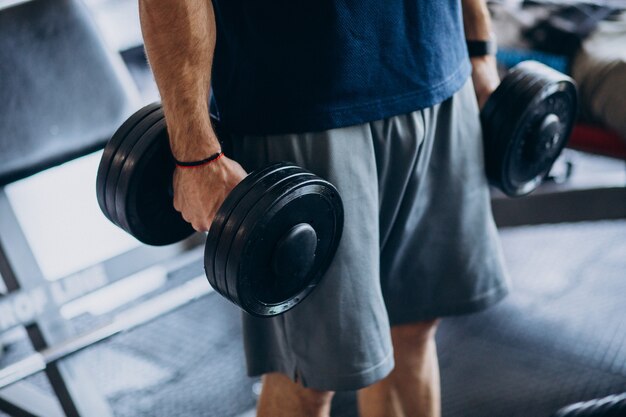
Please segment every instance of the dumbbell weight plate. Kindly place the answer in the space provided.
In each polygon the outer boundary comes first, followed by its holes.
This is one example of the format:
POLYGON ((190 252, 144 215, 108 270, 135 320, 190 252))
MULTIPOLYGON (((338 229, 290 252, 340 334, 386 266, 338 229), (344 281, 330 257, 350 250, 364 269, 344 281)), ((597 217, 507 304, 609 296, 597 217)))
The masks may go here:
POLYGON ((494 156, 498 169, 492 179, 492 183, 510 195, 514 194, 510 190, 511 187, 507 186, 508 170, 508 166, 507 161, 514 143, 512 139, 512 134, 519 125, 519 118, 528 106, 538 85, 541 89, 541 78, 537 76, 534 72, 526 70, 522 64, 516 67, 519 75, 511 82, 511 86, 506 94, 506 98, 501 104, 499 116, 494 125, 494 129, 496 140, 494 156))
POLYGON ((525 91, 519 93, 520 103, 514 111, 516 123, 503 132, 504 136, 510 138, 509 147, 503 158, 503 169, 502 186, 507 194, 515 196, 527 194, 539 185, 566 144, 572 129, 576 112, 576 93, 574 84, 566 77, 540 64, 527 63, 526 70, 538 80, 533 84, 528 86, 525 91), (558 119, 551 115, 547 120, 553 122, 549 129, 551 135, 539 135, 539 128, 549 114, 556 115, 558 119))
POLYGON ((165 120, 164 117, 157 120, 151 125, 144 125, 144 131, 134 131, 137 136, 131 149, 128 150, 123 161, 120 165, 120 177, 117 183, 115 198, 115 210, 120 226, 126 231, 137 238, 130 227, 127 217, 126 209, 125 205, 129 182, 133 180, 132 176, 136 176, 138 173, 135 166, 139 160, 147 158, 146 151, 146 141, 150 141, 151 138, 156 138, 165 128, 165 120))
MULTIPOLYGON (((207 237, 204 254, 205 272, 208 279, 213 288, 221 294, 225 287, 225 283, 217 281, 216 265, 214 263, 219 243, 225 238, 223 231, 224 227, 229 221, 233 210, 242 204, 240 200, 244 199, 257 182, 261 181, 267 170, 267 169, 254 170, 250 173, 235 187, 231 191, 227 196, 219 208, 211 224, 207 237)), ((223 296, 228 297, 227 291, 223 296)))
POLYGON ((230 209, 230 213, 215 219, 210 230, 208 239, 216 243, 214 251, 210 252, 208 245, 205 251, 205 270, 208 274, 212 270, 217 290, 233 301, 228 291, 228 284, 224 275, 225 264, 232 241, 239 228, 244 217, 263 195, 267 194, 271 189, 279 184, 286 177, 305 171, 300 168, 290 164, 281 163, 270 166, 259 171, 253 180, 240 183, 235 188, 237 193, 231 198, 230 193, 227 198, 228 202, 218 211, 226 211, 230 209), (232 204, 232 209, 229 207, 234 200, 245 191, 245 193, 237 202, 232 204))
POLYGON ((281 196, 274 195, 265 197, 266 201, 262 201, 249 213, 240 229, 240 233, 245 232, 246 236, 235 240, 230 252, 227 267, 227 275, 229 282, 235 281, 238 304, 251 314, 258 316, 270 316, 284 312, 296 305, 313 290, 327 269, 337 248, 343 226, 343 210, 339 195, 334 187, 318 177, 310 177, 300 182, 284 188, 281 196), (289 276, 278 276, 272 266, 277 242, 293 227, 302 223, 311 225, 317 236, 317 246, 312 266, 306 275, 293 279, 289 276))
POLYGON ((510 122, 510 111, 509 106, 513 105, 510 99, 511 93, 517 83, 527 75, 518 68, 513 68, 502 80, 500 84, 488 99, 481 112, 481 119, 483 128, 485 163, 487 175, 491 183, 498 186, 498 179, 501 175, 502 167, 501 149, 503 140, 500 131, 503 125, 510 122))
POLYGON ((117 187, 122 167, 128 155, 145 130, 163 118, 162 110, 160 108, 155 110, 138 122, 134 128, 130 130, 119 145, 112 159, 106 179, 105 192, 105 200, 109 214, 112 216, 112 220, 116 225, 121 226, 115 204, 117 187))
POLYGON ((570 106, 572 96, 566 92, 564 85, 549 84, 542 89, 535 100, 530 104, 529 109, 523 116, 518 130, 514 132, 516 145, 513 149, 517 151, 507 158, 508 166, 506 170, 509 174, 508 183, 522 194, 526 193, 525 187, 533 189, 542 181, 565 146, 573 125, 572 110, 570 106), (551 135, 538 135, 538 129, 542 122, 552 124, 550 128, 551 135), (548 114, 551 119, 546 119, 548 114))
MULTIPOLYGON (((578 99, 576 87, 574 81, 549 67, 543 66, 539 69, 546 79, 551 79, 550 84, 541 93, 537 100, 544 108, 541 113, 551 113, 557 115, 560 121, 559 127, 561 128, 559 139, 561 138, 560 147, 553 146, 550 150, 552 155, 548 152, 542 154, 546 159, 551 158, 550 167, 562 150, 566 143, 571 133, 577 114, 578 99)), ((545 143, 536 143, 534 144, 545 145, 545 143)))
POLYGON ((486 147, 492 144, 488 141, 494 137, 490 129, 494 126, 492 119, 497 116, 496 113, 500 104, 504 101, 504 97, 506 97, 506 93, 517 77, 523 75, 522 71, 517 70, 513 67, 509 72, 501 81, 497 88, 492 93, 484 105, 480 113, 480 116, 486 140, 486 147))
POLYGON ((219 208, 211 225, 207 238, 204 257, 205 261, 205 271, 208 279, 213 288, 217 290, 218 285, 215 279, 215 273, 213 261, 215 258, 215 252, 217 249, 217 245, 221 238, 223 227, 227 223, 233 209, 238 205, 240 201, 257 182, 261 180, 264 175, 277 169, 294 169, 291 165, 281 163, 251 172, 229 193, 219 208))
POLYGON ((104 148, 98 168, 96 182, 96 192, 97 200, 102 212, 108 219, 112 221, 112 217, 107 206, 105 192, 106 182, 113 158, 117 151, 121 143, 123 143, 126 137, 133 128, 146 117, 161 107, 158 103, 153 103, 134 113, 118 128, 104 148))
MULTIPOLYGON (((238 227, 233 235, 227 248, 226 256, 220 258, 222 273, 226 281, 230 296, 236 304, 241 305, 241 298, 238 293, 238 277, 236 271, 233 270, 233 265, 238 265, 242 258, 241 251, 246 242, 249 240, 253 225, 257 221, 263 221, 271 207, 279 202, 284 194, 294 190, 302 181, 316 177, 309 173, 302 175, 302 173, 295 173, 286 178, 279 184, 274 184, 252 204, 247 206, 244 211, 238 213, 237 219, 238 227), (230 272, 228 269, 230 264, 230 272)), ((274 246, 264 235, 261 239, 267 247, 274 246)))
POLYGON ((116 200, 118 183, 122 169, 128 155, 145 131, 164 117, 160 107, 145 117, 124 137, 113 157, 106 180, 105 193, 105 199, 108 212, 112 216, 112 220, 115 224, 124 229, 119 219, 116 207, 116 200))
MULTIPOLYGON (((245 226, 244 221, 252 222, 249 217, 255 215, 250 213, 265 213, 270 206, 276 203, 278 198, 287 190, 291 190, 298 184, 307 179, 316 177, 308 172, 293 172, 288 174, 273 184, 267 183, 268 187, 265 191, 261 190, 262 184, 257 187, 257 196, 256 201, 250 199, 243 209, 237 212, 233 212, 234 222, 238 225, 236 229, 232 229, 231 234, 225 241, 223 256, 218 258, 219 266, 217 272, 222 275, 222 280, 225 284, 230 298, 237 304, 240 305, 240 299, 237 286, 237 276, 229 274, 228 269, 228 263, 232 261, 238 244, 242 241, 247 241, 250 226, 245 226)), ((265 242, 268 241, 264 235, 261 240, 265 242)), ((248 258, 244 258, 245 263, 249 262, 248 258)))
MULTIPOLYGON (((524 70, 523 66, 518 65, 512 69, 507 78, 515 71, 515 75, 512 76, 507 90, 503 94, 503 98, 497 105, 496 116, 493 121, 494 143, 493 150, 494 154, 494 158, 499 168, 496 175, 499 180, 502 175, 503 163, 504 161, 503 156, 510 144, 509 137, 504 135, 504 132, 517 122, 516 115, 518 114, 516 110, 520 105, 523 100, 523 93, 526 87, 530 87, 538 79, 528 72, 524 70)), ((522 103, 523 107, 528 103, 522 103)))
POLYGON ((541 181, 565 145, 570 133, 576 111, 576 95, 575 86, 569 78, 539 63, 527 61, 515 66, 504 79, 501 85, 487 102, 481 116, 485 133, 485 162, 489 181, 510 196, 519 196, 532 191, 541 181), (560 124, 554 122, 554 116, 545 119, 548 114, 555 111, 559 113, 560 124), (543 130, 544 135, 538 135, 538 128, 541 123, 549 127, 543 130), (545 132, 559 133, 550 138, 545 132))
POLYGON ((194 230, 173 207, 173 196, 171 190, 173 173, 175 165, 170 151, 165 119, 161 119, 147 130, 143 134, 129 153, 123 166, 117 188, 116 208, 122 227, 141 242, 157 246, 175 243, 193 234, 194 230))
POLYGON ((515 185, 511 183, 511 159, 520 154, 524 146, 524 139, 521 143, 517 140, 519 131, 527 124, 523 116, 529 110, 533 112, 537 110, 537 106, 531 107, 535 98, 546 85, 548 82, 543 76, 532 68, 532 65, 523 65, 529 63, 524 63, 518 66, 523 68, 526 75, 524 83, 520 83, 512 95, 515 99, 511 111, 513 123, 502 127, 500 134, 507 139, 501 152, 502 157, 502 173, 500 179, 500 187, 506 189, 509 195, 517 195, 524 194, 526 189, 531 190, 535 188, 538 184, 535 179, 535 175, 528 177, 522 182, 515 185))

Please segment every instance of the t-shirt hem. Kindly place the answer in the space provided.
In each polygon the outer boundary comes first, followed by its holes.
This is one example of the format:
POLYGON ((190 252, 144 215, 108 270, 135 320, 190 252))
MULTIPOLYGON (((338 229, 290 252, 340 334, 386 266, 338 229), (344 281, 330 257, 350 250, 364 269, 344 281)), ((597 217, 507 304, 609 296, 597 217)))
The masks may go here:
POLYGON ((471 73, 471 65, 469 60, 463 60, 460 66, 448 77, 427 90, 405 93, 350 106, 319 111, 301 112, 273 109, 263 109, 252 115, 245 117, 246 122, 231 120, 228 116, 228 112, 221 112, 220 117, 222 126, 229 132, 246 135, 265 135, 315 132, 355 125, 366 123, 416 111, 436 105, 451 97, 460 90, 471 73), (268 117, 267 112, 280 116, 268 117))

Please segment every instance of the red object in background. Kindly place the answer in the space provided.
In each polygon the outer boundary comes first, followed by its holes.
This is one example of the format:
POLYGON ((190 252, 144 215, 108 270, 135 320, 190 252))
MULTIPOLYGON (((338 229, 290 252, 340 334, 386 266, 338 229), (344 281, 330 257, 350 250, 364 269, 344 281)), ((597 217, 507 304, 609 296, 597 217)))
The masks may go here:
POLYGON ((626 160, 626 138, 621 138, 618 134, 603 127, 580 123, 575 125, 567 146, 570 148, 582 151, 626 160))

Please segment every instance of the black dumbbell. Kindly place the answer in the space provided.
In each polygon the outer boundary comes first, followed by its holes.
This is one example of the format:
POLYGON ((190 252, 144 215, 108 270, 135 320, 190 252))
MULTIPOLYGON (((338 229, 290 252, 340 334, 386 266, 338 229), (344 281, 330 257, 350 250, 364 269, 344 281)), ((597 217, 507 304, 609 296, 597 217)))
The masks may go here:
MULTIPOLYGON (((266 317, 283 313, 298 304, 314 289, 328 267, 338 246, 343 228, 343 205, 339 194, 332 184, 291 163, 281 162, 250 173, 229 194, 219 209, 208 233, 204 259, 207 278, 216 291, 252 315, 266 317)), ((98 203, 108 219, 143 243, 151 245, 167 245, 183 240, 194 232, 192 228, 173 207, 172 177, 175 166, 170 150, 166 126, 161 105, 157 103, 141 108, 118 129, 105 147, 98 170, 96 186, 98 203)))
POLYGON ((563 74, 535 61, 524 61, 511 69, 487 101, 481 113, 481 120, 483 129, 486 171, 489 182, 509 196, 516 197, 530 193, 538 187, 567 143, 577 115, 577 93, 574 81, 563 74))

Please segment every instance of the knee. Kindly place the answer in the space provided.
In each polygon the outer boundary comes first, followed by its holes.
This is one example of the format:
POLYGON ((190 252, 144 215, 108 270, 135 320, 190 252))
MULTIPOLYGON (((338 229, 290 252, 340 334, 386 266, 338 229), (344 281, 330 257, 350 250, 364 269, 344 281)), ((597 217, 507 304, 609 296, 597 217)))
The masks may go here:
POLYGON ((418 348, 425 345, 433 340, 440 320, 436 319, 434 320, 424 321, 401 325, 391 327, 391 334, 394 347, 394 350, 399 351, 418 348))
POLYGON ((298 409, 302 410, 304 415, 311 416, 326 415, 330 409, 330 405, 335 392, 331 391, 325 391, 308 388, 303 387, 300 383, 294 382, 284 374, 278 373, 270 373, 263 376, 263 389, 267 391, 271 397, 275 395, 290 403, 293 403, 298 409))
POLYGON ((307 415, 315 415, 321 411, 330 410, 331 402, 334 395, 334 391, 322 391, 301 387, 300 386, 299 398, 303 408, 308 411, 307 415))

